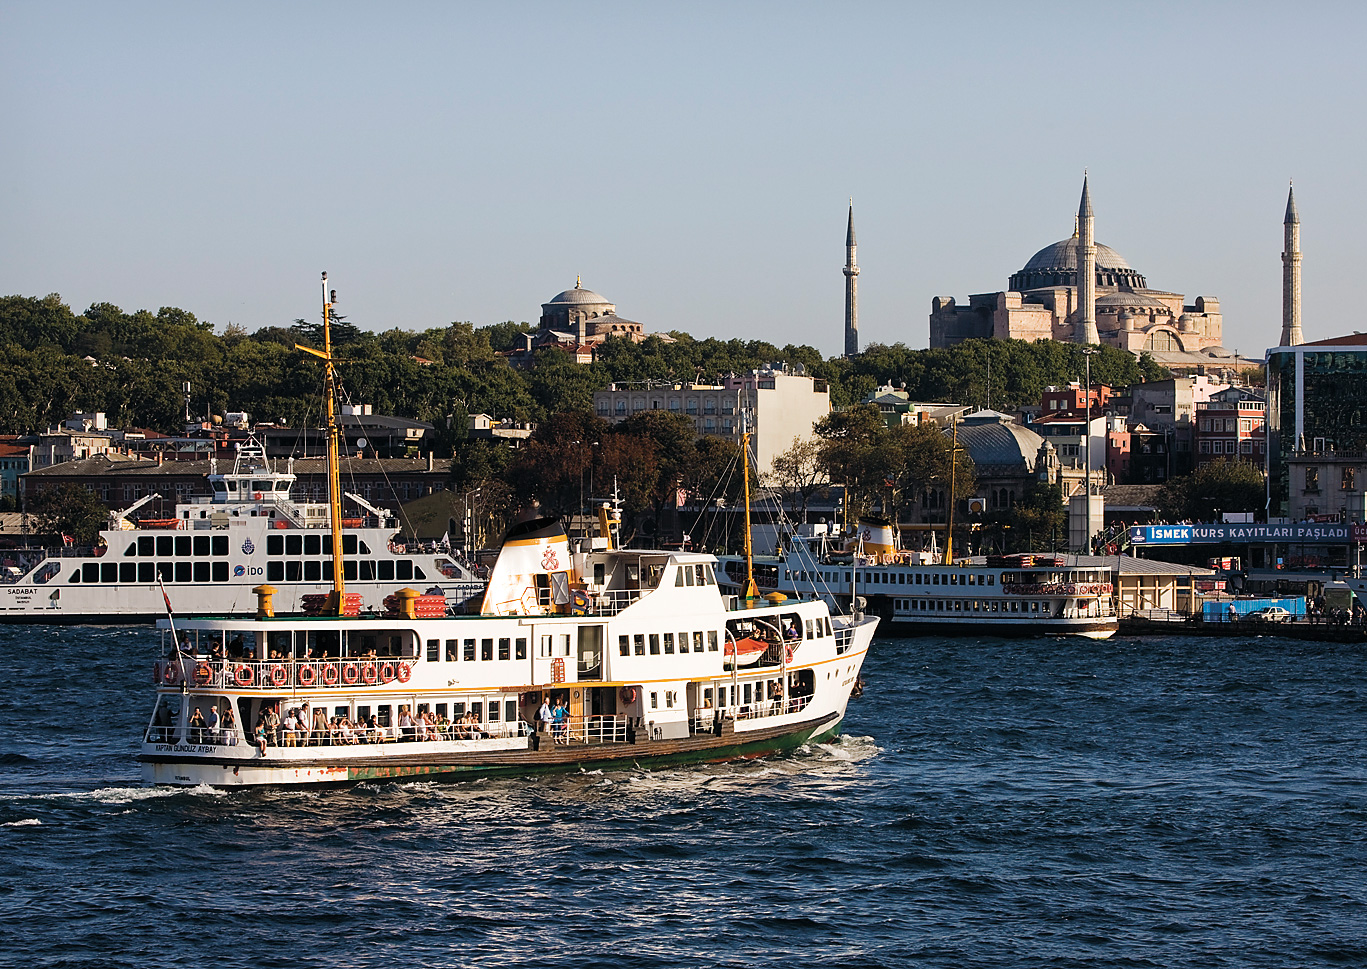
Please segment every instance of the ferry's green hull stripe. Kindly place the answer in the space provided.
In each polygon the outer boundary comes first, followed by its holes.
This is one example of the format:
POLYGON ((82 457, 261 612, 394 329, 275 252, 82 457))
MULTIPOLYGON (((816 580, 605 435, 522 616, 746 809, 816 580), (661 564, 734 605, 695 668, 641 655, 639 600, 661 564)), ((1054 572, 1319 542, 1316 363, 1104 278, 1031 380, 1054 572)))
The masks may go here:
POLYGON ((508 764, 484 766, 431 764, 427 765, 362 766, 348 768, 347 780, 356 782, 414 777, 441 779, 496 776, 525 776, 530 774, 574 772, 583 769, 622 769, 630 767, 667 767, 761 756, 835 738, 840 733, 840 721, 833 722, 783 736, 750 743, 737 743, 697 750, 651 755, 643 751, 641 756, 578 760, 553 764, 508 764))

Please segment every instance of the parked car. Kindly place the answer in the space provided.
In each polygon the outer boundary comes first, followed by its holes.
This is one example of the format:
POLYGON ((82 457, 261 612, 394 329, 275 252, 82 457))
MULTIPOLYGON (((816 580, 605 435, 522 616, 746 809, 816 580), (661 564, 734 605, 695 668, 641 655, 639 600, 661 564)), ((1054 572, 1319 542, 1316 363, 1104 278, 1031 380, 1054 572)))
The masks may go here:
POLYGON ((1253 621, 1275 623, 1287 622, 1291 620, 1291 614, 1287 609, 1276 606, 1267 606, 1249 613, 1248 618, 1253 621))

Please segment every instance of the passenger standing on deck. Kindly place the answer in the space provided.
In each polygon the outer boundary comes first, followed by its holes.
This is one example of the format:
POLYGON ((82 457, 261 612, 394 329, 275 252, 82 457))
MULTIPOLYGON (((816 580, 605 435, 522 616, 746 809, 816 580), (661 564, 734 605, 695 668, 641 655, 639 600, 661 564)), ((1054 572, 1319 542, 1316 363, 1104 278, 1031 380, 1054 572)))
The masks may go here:
POLYGON ((550 705, 550 697, 548 693, 543 696, 543 702, 538 712, 537 718, 542 732, 549 735, 551 731, 552 722, 554 718, 554 714, 550 705))

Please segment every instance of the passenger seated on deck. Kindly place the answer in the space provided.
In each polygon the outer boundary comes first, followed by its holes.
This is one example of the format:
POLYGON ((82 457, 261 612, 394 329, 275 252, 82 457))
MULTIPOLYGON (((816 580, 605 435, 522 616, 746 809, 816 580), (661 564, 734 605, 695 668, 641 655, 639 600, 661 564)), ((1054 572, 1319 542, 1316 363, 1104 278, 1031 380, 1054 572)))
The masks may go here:
POLYGON ((267 744, 267 720, 265 710, 259 714, 255 728, 255 740, 261 756, 265 756, 267 744))

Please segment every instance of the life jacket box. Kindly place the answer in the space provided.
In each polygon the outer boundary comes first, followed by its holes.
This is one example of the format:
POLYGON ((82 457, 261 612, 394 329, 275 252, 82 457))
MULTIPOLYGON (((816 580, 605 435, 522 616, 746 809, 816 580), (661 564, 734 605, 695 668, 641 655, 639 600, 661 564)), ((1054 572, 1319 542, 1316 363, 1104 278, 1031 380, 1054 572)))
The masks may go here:
MULTIPOLYGON (((314 616, 322 615, 326 606, 330 594, 307 594, 301 597, 302 607, 305 615, 314 616)), ((362 595, 358 593, 343 593, 343 606, 341 615, 345 617, 354 617, 359 616, 362 602, 362 595)))

